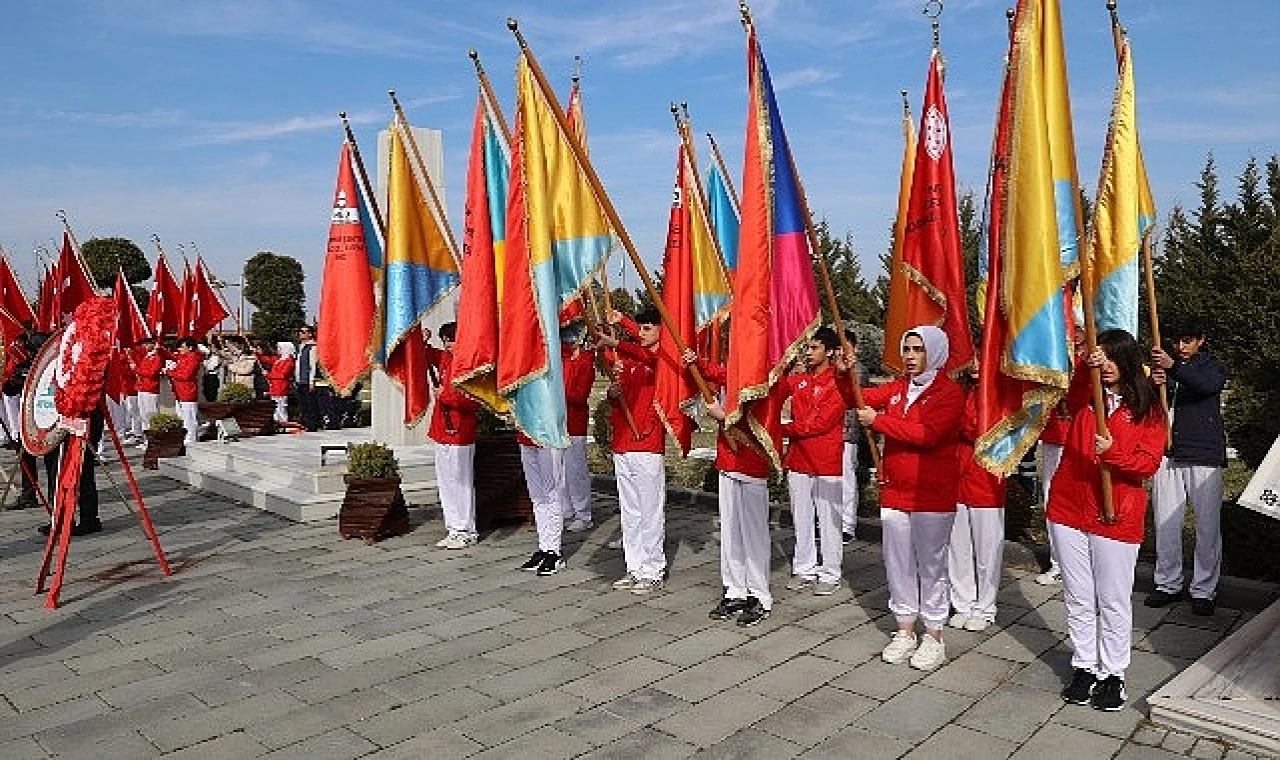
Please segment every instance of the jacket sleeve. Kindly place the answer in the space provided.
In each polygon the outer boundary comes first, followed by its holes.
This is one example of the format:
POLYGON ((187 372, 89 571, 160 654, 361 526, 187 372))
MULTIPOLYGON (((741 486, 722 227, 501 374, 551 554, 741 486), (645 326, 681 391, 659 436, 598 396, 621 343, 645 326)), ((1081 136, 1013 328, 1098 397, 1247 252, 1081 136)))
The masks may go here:
POLYGON ((565 378, 566 400, 571 403, 581 403, 588 400, 595 378, 594 356, 588 351, 583 351, 565 362, 565 378))
POLYGON ((656 365, 658 358, 656 353, 643 348, 637 344, 623 340, 615 349, 619 355, 626 358, 643 364, 651 368, 656 365))
POLYGON ((706 360, 699 359, 697 363, 697 367, 705 379, 710 383, 716 385, 724 385, 727 377, 727 373, 724 365, 706 360))
POLYGON ((1153 477, 1159 468, 1164 455, 1167 435, 1163 412, 1154 409, 1149 418, 1141 423, 1132 423, 1122 427, 1116 426, 1112 433, 1113 445, 1099 457, 1115 471, 1143 480, 1153 477))
POLYGON ((891 382, 884 385, 872 387, 863 387, 863 399, 868 407, 878 410, 884 410, 889 404, 890 400, 896 391, 900 390, 898 382, 891 382))
POLYGON ((1175 362, 1168 375, 1177 382, 1181 388, 1185 388, 1201 398, 1220 393, 1225 386, 1228 374, 1226 365, 1217 359, 1207 358, 1203 361, 1194 362, 1175 362))
POLYGON ((960 425, 964 410, 964 395, 957 385, 952 384, 941 387, 923 419, 917 421, 897 418, 884 414, 877 415, 871 427, 889 437, 920 448, 932 448, 955 434, 960 425))

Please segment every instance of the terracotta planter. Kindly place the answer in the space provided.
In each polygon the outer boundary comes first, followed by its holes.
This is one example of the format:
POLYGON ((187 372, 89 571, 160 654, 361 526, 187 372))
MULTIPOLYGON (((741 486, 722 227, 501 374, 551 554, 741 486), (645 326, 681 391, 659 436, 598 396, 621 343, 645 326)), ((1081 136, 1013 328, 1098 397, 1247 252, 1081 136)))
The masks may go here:
POLYGON ((487 531, 493 522, 517 520, 523 522, 533 521, 533 510, 522 468, 519 445, 514 432, 498 432, 477 436, 474 462, 476 522, 478 531, 487 531))
POLYGON ((275 402, 269 399, 260 399, 248 403, 232 405, 231 415, 236 421, 241 429, 243 437, 274 434, 275 430, 274 414, 275 410, 275 402))
POLYGON ((145 431, 147 442, 142 461, 143 467, 147 469, 158 469, 158 459, 181 456, 185 454, 184 440, 186 435, 185 429, 162 431, 145 431))
POLYGON ((345 538, 359 537, 371 543, 393 536, 407 534, 410 529, 407 507, 400 486, 400 478, 385 478, 365 479, 344 475, 347 487, 339 515, 339 533, 345 538))

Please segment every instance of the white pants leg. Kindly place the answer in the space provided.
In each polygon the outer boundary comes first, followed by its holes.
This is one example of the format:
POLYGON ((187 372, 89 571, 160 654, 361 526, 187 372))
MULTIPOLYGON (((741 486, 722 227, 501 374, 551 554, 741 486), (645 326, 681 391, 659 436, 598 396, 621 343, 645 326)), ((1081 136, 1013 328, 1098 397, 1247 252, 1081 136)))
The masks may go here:
POLYGON ((199 433, 198 416, 198 402, 176 401, 179 416, 182 418, 186 433, 184 440, 184 445, 191 445, 197 442, 199 433))
POLYGON ((771 550, 769 538, 767 481, 735 473, 729 474, 721 472, 719 476, 719 500, 721 524, 721 564, 722 582, 726 589, 726 599, 743 599, 754 595, 765 609, 772 609, 772 599, 769 589, 769 569, 771 550))
POLYGON ((278 423, 284 423, 288 421, 288 396, 273 396, 272 399, 275 403, 275 409, 273 417, 274 421, 278 423))
POLYGON ((1196 527, 1194 569, 1190 592, 1194 598, 1214 598, 1219 577, 1221 557, 1220 516, 1223 489, 1222 468, 1179 464, 1165 457, 1153 481, 1152 498, 1155 524, 1157 557, 1154 578, 1157 589, 1171 593, 1181 592, 1184 583, 1182 540, 1182 531, 1187 501, 1191 501, 1196 527))
MULTIPOLYGON (((1052 479, 1060 464, 1064 448, 1061 444, 1055 444, 1041 441, 1039 445, 1042 459, 1041 468, 1042 506, 1046 512, 1048 503, 1052 479)), ((1050 549, 1050 571, 1058 569, 1058 561, 1053 545, 1052 532, 1048 532, 1050 549)))
POLYGON ((592 523, 591 498, 591 477, 587 462, 587 436, 570 436, 570 448, 564 453, 565 480, 568 493, 564 515, 566 519, 577 519, 588 523, 592 523))
POLYGON ((561 549, 564 514, 564 505, 567 501, 565 482, 565 450, 522 445, 520 449, 522 466, 533 508, 535 523, 538 535, 538 547, 540 551, 560 553, 561 549))
POLYGON ((890 593, 890 608, 900 624, 913 623, 917 617, 923 619, 926 629, 937 630, 945 625, 949 611, 947 553, 955 512, 911 512, 882 508, 881 515, 883 538, 883 550, 890 593))
POLYGON ((803 473, 788 472, 788 485, 792 506, 796 539, 796 548, 792 574, 816 579, 825 583, 837 583, 841 581, 842 571, 843 546, 841 533, 843 502, 842 476, 816 476, 803 473), (819 564, 818 548, 814 546, 815 518, 817 523, 817 534, 821 550, 821 563, 819 564))
POLYGON ((974 508, 959 503, 952 529, 948 554, 948 565, 951 605, 960 613, 994 622, 996 614, 996 602, 1001 576, 1004 542, 1004 508, 974 508))
POLYGON ((667 568, 663 546, 665 538, 665 464, 661 454, 646 452, 614 453, 615 472, 617 479, 624 555, 628 571, 634 577, 647 580, 663 579, 667 568))
POLYGON ((856 535, 857 513, 859 502, 859 491, 857 479, 858 451, 858 443, 846 441, 843 445, 843 480, 842 531, 851 535, 856 535))
POLYGON ((446 529, 450 532, 476 534, 474 488, 474 445, 454 445, 435 443, 435 462, 438 490, 446 529))
POLYGON ((803 473, 787 472, 788 493, 792 514, 795 545, 792 566, 792 575, 813 579, 817 577, 818 563, 815 522, 816 512, 815 501, 812 494, 814 478, 803 473))
POLYGON ((138 403, 139 413, 144 430, 149 425, 151 418, 155 416, 158 412, 158 407, 159 393, 141 392, 138 393, 138 403))
POLYGON ((1071 665, 1092 672, 1100 678, 1116 675, 1122 677, 1129 664, 1131 648, 1133 578, 1139 546, 1101 537, 1051 522, 1049 527, 1058 548, 1069 633, 1074 651, 1071 665))
POLYGON ((126 414, 126 422, 124 427, 118 432, 131 434, 137 438, 141 438, 143 434, 143 426, 140 414, 138 395, 134 394, 125 397, 123 402, 126 414))
POLYGON ((21 439, 21 406, 22 404, 21 395, 7 396, 3 397, 3 407, 0 411, 4 416, 4 420, 10 433, 14 439, 21 439))

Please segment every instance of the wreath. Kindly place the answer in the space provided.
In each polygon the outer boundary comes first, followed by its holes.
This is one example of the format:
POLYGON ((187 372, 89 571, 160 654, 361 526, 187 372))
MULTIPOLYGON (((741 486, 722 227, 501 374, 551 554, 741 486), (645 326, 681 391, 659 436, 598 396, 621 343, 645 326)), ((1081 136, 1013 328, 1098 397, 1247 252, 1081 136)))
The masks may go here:
POLYGON ((107 368, 114 349, 117 326, 117 311, 114 299, 107 297, 92 297, 80 304, 74 311, 71 322, 63 334, 55 367, 55 405, 61 417, 73 420, 85 420, 99 405, 103 397, 107 368))

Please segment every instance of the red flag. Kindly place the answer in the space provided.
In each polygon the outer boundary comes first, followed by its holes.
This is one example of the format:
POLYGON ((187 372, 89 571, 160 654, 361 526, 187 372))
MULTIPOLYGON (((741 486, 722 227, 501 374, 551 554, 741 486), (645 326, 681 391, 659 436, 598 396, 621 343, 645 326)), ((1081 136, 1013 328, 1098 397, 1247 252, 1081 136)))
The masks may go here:
MULTIPOLYGON (((10 343, 21 335, 24 327, 20 321, 4 308, 0 306, 0 338, 3 342, 3 346, 7 348, 10 343)), ((4 368, 1 364, 0 368, 4 368)))
POLYGON ((160 253, 154 268, 154 281, 148 302, 147 323, 151 333, 158 338, 168 334, 177 333, 181 324, 182 293, 167 264, 164 254, 160 253))
POLYGON ((196 265, 190 276, 190 287, 185 300, 187 311, 185 315, 186 336, 201 339, 214 329, 229 315, 229 311, 224 307, 219 296, 212 287, 206 273, 206 266, 201 258, 197 257, 196 265))
POLYGON ((118 271, 113 293, 118 314, 117 343, 120 348, 128 349, 141 343, 152 335, 133 295, 132 289, 122 271, 118 271))
POLYGON ((416 425, 425 415, 430 407, 431 395, 428 379, 428 363, 426 347, 420 325, 415 322, 387 358, 384 365, 386 373, 400 385, 405 395, 404 422, 409 426, 416 425))
POLYGON ((371 365, 371 337, 373 332, 376 307, 359 197, 351 162, 349 145, 344 141, 341 148, 333 209, 322 282, 317 340, 317 358, 333 383, 336 392, 345 396, 371 365))
POLYGON ((0 309, 4 310, 13 318, 26 325, 33 325, 36 320, 36 316, 12 269, 7 255, 1 255, 0 260, 0 309))
MULTIPOLYGON (((696 320, 693 308, 693 269, 691 193, 696 191, 689 176, 691 168, 682 143, 679 149, 674 190, 662 267, 663 277, 662 300, 683 345, 696 345, 696 320)), ((655 375, 654 407, 667 430, 679 444, 683 453, 687 455, 691 445, 693 421, 683 409, 697 400, 697 390, 690 373, 680 361, 658 361, 655 375)), ((676 339, 670 330, 663 330, 660 337, 659 357, 677 357, 676 339)))
POLYGON ((37 309, 37 329, 42 332, 51 333, 56 331, 59 326, 58 301, 58 284, 56 268, 45 270, 39 291, 37 309))
MULTIPOLYGON (((969 328, 962 248, 957 210, 949 120, 940 69, 941 54, 935 49, 931 58, 923 108, 907 218, 903 236, 902 267, 907 276, 908 284, 903 331, 922 324, 936 325, 946 333, 949 343, 949 357, 944 370, 951 373, 973 366, 974 349, 969 328)), ((902 334, 885 334, 886 345, 898 346, 902 334)))
POLYGON ((58 285, 56 293, 56 309, 57 325, 60 327, 82 302, 97 295, 96 289, 73 247, 69 233, 64 232, 63 244, 56 267, 58 285))

